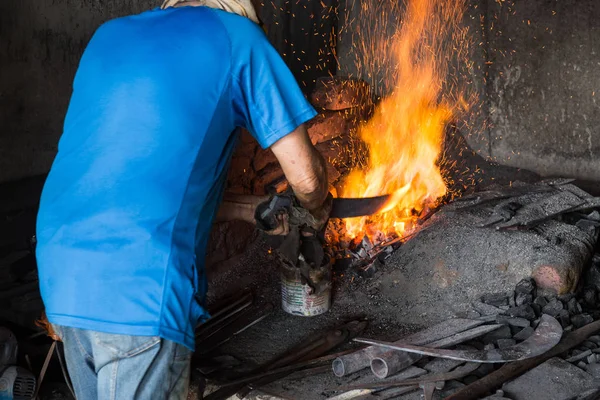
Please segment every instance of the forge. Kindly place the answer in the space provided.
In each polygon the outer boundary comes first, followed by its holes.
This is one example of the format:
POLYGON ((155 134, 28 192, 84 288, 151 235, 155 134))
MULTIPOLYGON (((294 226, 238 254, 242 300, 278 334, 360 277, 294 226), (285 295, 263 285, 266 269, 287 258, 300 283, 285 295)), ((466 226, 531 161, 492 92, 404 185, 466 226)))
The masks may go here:
MULTIPOLYGON (((439 0, 376 1, 334 0, 295 2, 275 0, 260 10, 269 37, 319 114, 305 125, 311 141, 326 161, 329 191, 336 198, 390 197, 374 215, 329 221, 323 240, 332 275, 330 310, 315 317, 292 316, 282 309, 282 265, 279 253, 283 238, 265 234, 245 221, 214 223, 206 253, 207 307, 212 317, 197 327, 189 399, 408 399, 595 399, 600 397, 600 135, 598 48, 600 3, 590 0, 545 1, 439 0)), ((14 337, 0 329, 0 345, 19 343, 19 358, 10 361, 43 378, 39 399, 71 399, 59 344, 56 351, 38 322, 43 313, 35 257, 35 226, 40 194, 54 155, 75 69, 86 42, 99 24, 113 17, 142 11, 148 6, 137 0, 82 5, 72 0, 2 1, 0 16, 0 104, 0 325, 14 333, 14 337)), ((261 148, 249 132, 242 129, 227 174, 226 195, 276 196, 290 191, 289 185, 273 151, 261 148)))

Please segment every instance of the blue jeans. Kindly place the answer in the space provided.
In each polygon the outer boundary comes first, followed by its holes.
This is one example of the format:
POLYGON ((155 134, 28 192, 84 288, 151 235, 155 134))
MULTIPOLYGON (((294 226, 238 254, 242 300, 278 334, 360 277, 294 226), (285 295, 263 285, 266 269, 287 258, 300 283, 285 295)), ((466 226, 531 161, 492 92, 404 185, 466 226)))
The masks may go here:
POLYGON ((178 399, 187 399, 190 374, 190 364, 192 352, 184 346, 158 337, 119 335, 62 326, 52 325, 64 345, 67 367, 78 400, 178 399))

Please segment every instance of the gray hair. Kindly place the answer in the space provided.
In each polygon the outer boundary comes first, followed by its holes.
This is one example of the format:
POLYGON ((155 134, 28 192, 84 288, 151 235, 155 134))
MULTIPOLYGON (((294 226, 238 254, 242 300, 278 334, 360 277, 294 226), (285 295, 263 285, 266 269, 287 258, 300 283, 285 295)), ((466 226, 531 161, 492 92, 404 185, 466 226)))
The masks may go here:
MULTIPOLYGON (((260 23, 254 6, 250 0, 196 0, 195 3, 212 8, 219 9, 246 17, 257 23, 260 23)), ((189 0, 165 0, 161 7, 163 9, 176 6, 179 3, 184 3, 189 0)))

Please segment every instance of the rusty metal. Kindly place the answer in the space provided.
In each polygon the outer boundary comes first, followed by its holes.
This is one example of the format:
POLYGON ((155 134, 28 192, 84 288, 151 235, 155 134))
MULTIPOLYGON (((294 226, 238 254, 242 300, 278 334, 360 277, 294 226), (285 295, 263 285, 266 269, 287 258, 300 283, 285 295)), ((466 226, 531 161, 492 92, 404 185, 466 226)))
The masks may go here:
MULTIPOLYGON (((388 398, 381 395, 383 391, 388 389, 374 388, 361 388, 352 390, 341 393, 336 396, 330 398, 330 400, 336 399, 338 400, 347 399, 345 400, 352 399, 362 398, 367 394, 373 394, 377 393, 377 398, 388 398)), ((402 380, 406 379, 415 378, 427 374, 427 371, 423 369, 415 367, 411 367, 401 372, 397 377, 397 379, 402 380)), ((395 395, 399 395, 407 390, 402 390, 401 393, 392 393, 395 395)), ((414 386, 416 387, 409 389, 412 390, 417 389, 419 386, 414 386)), ((386 396, 387 395, 393 392, 389 391, 391 392, 386 392, 386 396)))
POLYGON ((397 387, 410 386, 423 386, 427 383, 432 383, 460 379, 467 376, 480 367, 479 363, 469 362, 449 372, 435 373, 412 379, 405 379, 393 381, 382 381, 368 384, 364 384, 345 386, 335 390, 348 390, 371 389, 380 389, 380 390, 397 387))
MULTIPOLYGON (((222 387, 233 386, 250 382, 259 380, 273 375, 277 375, 285 372, 294 373, 308 367, 311 367, 326 362, 330 361, 340 356, 354 352, 354 350, 347 350, 345 351, 301 362, 260 373, 258 373, 223 384, 222 387)), ((329 368, 325 369, 329 371, 329 368)))
POLYGON ((244 295, 237 299, 233 300, 229 303, 225 304, 214 313, 209 320, 198 326, 195 333, 196 342, 202 341, 206 340, 226 327, 231 324, 240 317, 242 312, 253 304, 254 299, 251 292, 246 292, 244 295))
MULTIPOLYGON (((331 331, 313 336, 292 349, 273 361, 253 371, 253 373, 257 373, 264 372, 287 366, 293 363, 299 363, 311 360, 322 356, 329 351, 343 343, 353 339, 361 333, 367 326, 367 321, 352 321, 331 331)), ((207 396, 204 400, 219 400, 229 398, 237 393, 238 397, 243 398, 252 390, 287 376, 290 372, 287 371, 267 376, 254 380, 247 384, 234 385, 223 387, 207 396)))
POLYGON ((248 309, 243 312, 227 326, 222 328, 219 335, 211 341, 212 340, 200 340, 201 344, 197 349, 195 353, 195 356, 207 354, 229 341, 246 330, 250 328, 271 315, 274 310, 273 304, 269 303, 265 303, 265 304, 248 309))
MULTIPOLYGON (((420 360, 423 356, 419 354, 414 354, 392 350, 384 350, 371 360, 371 370, 378 378, 382 379, 392 375, 420 360)), ((503 325, 482 325, 453 335, 439 340, 435 342, 427 344, 427 348, 444 348, 456 345, 484 335, 498 329, 503 325)))
POLYGON ((481 350, 458 350, 436 349, 410 345, 406 345, 358 338, 354 340, 361 343, 380 346, 388 349, 397 350, 429 356, 452 359, 462 361, 472 361, 482 363, 501 363, 517 361, 537 356, 546 352, 559 343, 562 335, 562 328, 559 322, 554 318, 544 313, 536 330, 528 339, 520 343, 510 347, 501 349, 481 350))
POLYGON ((381 391, 377 391, 377 400, 397 399, 400 395, 412 392, 420 388, 418 387, 420 386, 415 385, 409 386, 386 389, 381 391))
POLYGON ((423 396, 424 400, 433 400, 433 396, 434 392, 436 389, 436 382, 425 382, 427 383, 420 384, 419 387, 423 390, 424 394, 423 396))
POLYGON ((566 335, 557 345, 546 353, 533 358, 504 365, 497 370, 473 383, 467 386, 462 388, 455 393, 444 400, 476 400, 502 386, 502 384, 521 375, 529 370, 534 368, 551 358, 558 356, 577 346, 593 335, 600 331, 600 321, 595 321, 566 335))
MULTIPOLYGON (((478 326, 484 323, 483 321, 468 319, 452 319, 433 326, 424 330, 401 339, 395 343, 407 343, 417 345, 425 345, 454 335, 478 326)), ((361 370, 368 367, 373 359, 380 358, 390 351, 373 346, 370 346, 355 353, 340 357, 333 362, 332 366, 334 374, 339 377, 361 370)), ((394 369, 399 372, 402 364, 406 367, 413 364, 408 360, 401 360, 396 364, 390 360, 390 370, 394 369)))

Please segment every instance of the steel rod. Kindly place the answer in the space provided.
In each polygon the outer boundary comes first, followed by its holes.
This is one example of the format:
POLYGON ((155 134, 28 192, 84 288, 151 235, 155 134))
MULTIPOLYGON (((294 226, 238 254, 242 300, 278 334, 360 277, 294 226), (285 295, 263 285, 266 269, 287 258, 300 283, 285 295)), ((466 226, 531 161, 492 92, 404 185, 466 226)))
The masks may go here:
POLYGON ((575 347, 600 330, 600 321, 595 321, 566 335, 557 345, 546 353, 530 359, 507 364, 492 373, 465 387, 445 399, 446 400, 475 400, 498 388, 505 382, 521 375, 529 370, 534 368, 551 358, 559 355, 575 347))

